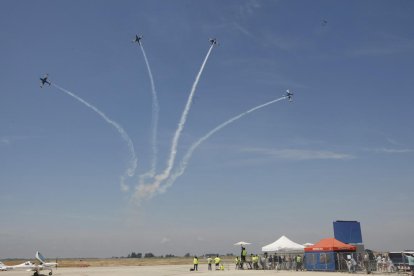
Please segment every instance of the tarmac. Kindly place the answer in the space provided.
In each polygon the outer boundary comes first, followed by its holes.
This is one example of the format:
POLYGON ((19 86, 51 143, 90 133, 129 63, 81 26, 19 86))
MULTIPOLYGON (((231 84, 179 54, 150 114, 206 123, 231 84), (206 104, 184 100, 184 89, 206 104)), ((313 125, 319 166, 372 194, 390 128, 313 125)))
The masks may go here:
MULTIPOLYGON (((167 276, 190 275, 196 275, 200 274, 207 275, 240 275, 259 276, 266 275, 289 276, 297 275, 308 276, 330 276, 343 274, 345 273, 333 272, 324 272, 286 271, 264 270, 236 270, 233 268, 227 268, 223 271, 208 271, 206 265, 202 266, 199 265, 199 271, 190 271, 191 265, 163 265, 161 266, 130 266, 108 267, 97 267, 75 268, 59 268, 53 271, 53 276, 111 276, 115 275, 124 276, 134 276, 138 275, 153 276, 167 276)), ((24 271, 0 271, 0 276, 32 276, 34 272, 24 271)), ((48 271, 41 271, 41 275, 48 276, 48 271)))

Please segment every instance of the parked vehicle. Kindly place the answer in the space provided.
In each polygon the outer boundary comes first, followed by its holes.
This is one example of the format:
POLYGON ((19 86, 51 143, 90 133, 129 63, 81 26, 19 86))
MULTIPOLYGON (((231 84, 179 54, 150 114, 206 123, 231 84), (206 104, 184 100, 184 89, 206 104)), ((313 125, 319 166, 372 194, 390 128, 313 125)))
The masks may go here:
POLYGON ((407 272, 411 271, 411 269, 409 265, 407 256, 411 256, 414 257, 414 250, 406 250, 408 251, 396 252, 391 252, 387 255, 389 255, 389 257, 393 263, 394 267, 399 271, 407 271, 407 272))

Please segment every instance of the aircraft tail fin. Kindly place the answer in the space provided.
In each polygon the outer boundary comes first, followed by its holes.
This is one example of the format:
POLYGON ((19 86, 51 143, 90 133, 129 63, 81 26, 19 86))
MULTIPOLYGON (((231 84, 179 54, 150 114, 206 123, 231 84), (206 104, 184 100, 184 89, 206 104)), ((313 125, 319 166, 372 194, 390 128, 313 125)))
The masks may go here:
POLYGON ((35 256, 38 261, 42 264, 45 263, 45 259, 46 260, 38 250, 36 253, 36 256, 35 256))

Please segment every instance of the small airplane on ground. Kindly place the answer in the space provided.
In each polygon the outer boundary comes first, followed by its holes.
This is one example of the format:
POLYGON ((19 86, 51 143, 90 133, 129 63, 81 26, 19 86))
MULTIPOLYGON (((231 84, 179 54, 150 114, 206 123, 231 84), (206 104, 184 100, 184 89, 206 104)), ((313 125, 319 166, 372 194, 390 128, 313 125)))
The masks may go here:
POLYGON ((34 271, 32 270, 36 268, 36 264, 33 263, 29 261, 27 261, 21 264, 15 265, 13 265, 9 266, 4 264, 1 262, 0 263, 0 271, 4 271, 19 270, 34 271))
POLYGON ((217 41, 216 38, 210 38, 209 41, 211 45, 217 45, 217 41))
POLYGON ((135 35, 135 39, 131 41, 134 43, 138 43, 140 46, 141 44, 140 40, 144 37, 143 36, 135 35))
POLYGON ((36 276, 38 275, 38 271, 43 270, 50 270, 49 275, 52 275, 53 271, 52 272, 52 268, 57 268, 58 264, 56 260, 56 262, 45 262, 46 258, 42 256, 42 254, 38 251, 37 250, 35 258, 40 262, 40 265, 36 266, 38 267, 38 269, 34 274, 34 276, 36 276))
POLYGON ((288 90, 286 90, 286 96, 289 101, 292 101, 293 92, 291 92, 288 90))
POLYGON ((44 257, 42 256, 40 252, 37 251, 35 256, 37 260, 38 260, 40 264, 36 264, 29 261, 27 261, 23 263, 18 265, 8 266, 0 262, 0 271, 22 270, 29 271, 34 271, 33 276, 39 276, 39 271, 46 270, 50 270, 49 275, 53 274, 52 268, 57 268, 58 264, 57 262, 46 262, 44 257))
POLYGON ((42 77, 44 78, 40 78, 41 82, 40 88, 41 87, 42 89, 44 85, 47 84, 48 84, 50 87, 51 83, 52 82, 48 81, 48 74, 46 74, 42 77))

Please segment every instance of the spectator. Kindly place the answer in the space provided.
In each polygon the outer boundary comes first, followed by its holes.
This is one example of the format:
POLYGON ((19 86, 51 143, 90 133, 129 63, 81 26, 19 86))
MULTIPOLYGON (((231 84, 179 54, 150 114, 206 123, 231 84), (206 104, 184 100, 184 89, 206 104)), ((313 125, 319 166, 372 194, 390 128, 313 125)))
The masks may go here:
POLYGON ((212 269, 212 265, 213 259, 210 257, 207 258, 208 270, 211 271, 212 269))
POLYGON ((199 261, 197 256, 195 256, 193 260, 194 267, 194 271, 198 271, 198 267, 199 261))
POLYGON ((219 256, 220 255, 217 255, 214 260, 215 264, 215 269, 218 270, 219 270, 219 268, 221 260, 219 256))

